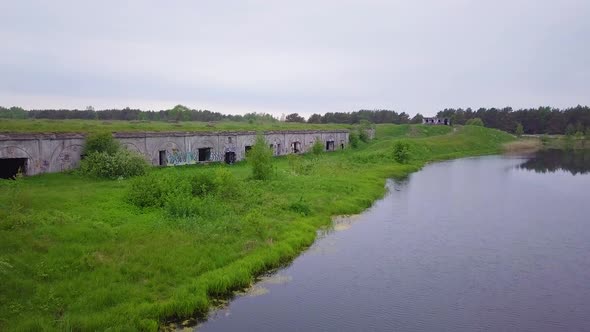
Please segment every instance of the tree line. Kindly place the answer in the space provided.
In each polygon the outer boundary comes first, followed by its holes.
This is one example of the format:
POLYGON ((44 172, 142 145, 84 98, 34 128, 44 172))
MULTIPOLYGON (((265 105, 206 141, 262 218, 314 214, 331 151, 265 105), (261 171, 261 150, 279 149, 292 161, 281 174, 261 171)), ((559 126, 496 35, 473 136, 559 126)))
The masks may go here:
POLYGON ((171 109, 156 111, 143 111, 139 109, 126 108, 122 109, 108 109, 97 111, 91 105, 84 110, 72 109, 74 110, 61 109, 26 110, 20 107, 13 107, 7 108, 0 106, 0 118, 27 119, 70 119, 103 120, 120 120, 173 121, 198 121, 205 122, 226 120, 231 121, 247 122, 252 121, 274 122, 279 121, 270 114, 262 113, 249 113, 242 115, 231 115, 214 112, 207 110, 194 110, 182 105, 178 105, 171 109))
POLYGON ((480 108, 475 111, 470 108, 464 109, 445 109, 437 113, 437 117, 442 118, 450 118, 453 124, 464 124, 469 120, 478 118, 482 120, 485 126, 513 133, 521 130, 526 134, 570 134, 588 132, 590 129, 590 106, 578 106, 561 110, 557 108, 545 107, 522 109, 514 110, 510 107, 501 108, 480 108))
MULTIPOLYGON (((450 119, 452 123, 462 125, 473 119, 481 119, 485 126, 513 133, 522 132, 526 134, 570 134, 590 131, 590 106, 578 106, 561 110, 557 108, 545 107, 514 110, 510 107, 500 108, 480 108, 475 111, 470 108, 462 109, 447 108, 437 113, 437 117, 450 119)), ((249 113, 242 115, 230 115, 212 111, 191 109, 182 105, 178 105, 171 109, 156 111, 143 111, 139 109, 126 108, 122 109, 109 109, 97 111, 90 106, 83 110, 48 109, 44 110, 25 110, 19 107, 4 108, 0 106, 0 118, 33 119, 82 119, 115 120, 183 121, 200 121, 205 122, 225 120, 243 122, 276 122, 280 120, 270 114, 262 113, 249 113)), ((392 110, 362 110, 350 112, 328 112, 324 114, 313 114, 307 120, 296 112, 282 117, 281 121, 322 124, 330 123, 347 124, 356 124, 366 121, 377 124, 386 123, 402 124, 421 123, 423 116, 419 113, 412 117, 404 112, 399 113, 392 110)))

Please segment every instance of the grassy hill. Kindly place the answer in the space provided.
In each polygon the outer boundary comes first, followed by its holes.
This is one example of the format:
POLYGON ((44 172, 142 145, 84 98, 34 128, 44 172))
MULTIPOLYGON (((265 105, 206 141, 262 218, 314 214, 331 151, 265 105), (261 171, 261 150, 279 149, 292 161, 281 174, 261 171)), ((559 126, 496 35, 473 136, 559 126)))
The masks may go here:
POLYGON ((32 132, 36 133, 45 132, 61 133, 66 132, 102 132, 106 131, 115 132, 127 132, 150 131, 162 132, 169 131, 245 131, 276 130, 324 129, 346 129, 351 127, 350 125, 332 124, 318 124, 275 122, 266 122, 256 123, 223 121, 217 122, 208 122, 184 121, 175 122, 153 121, 130 121, 112 120, 108 121, 96 120, 60 120, 38 119, 0 119, 0 132, 13 132, 17 133, 28 132, 32 132))
POLYGON ((377 139, 356 148, 313 156, 288 156, 274 159, 275 175, 271 181, 250 180, 251 169, 247 162, 229 166, 217 164, 152 169, 146 177, 114 181, 90 179, 76 174, 48 174, 12 181, 0 181, 0 307, 0 330, 106 330, 155 330, 169 318, 205 314, 213 299, 238 288, 248 286, 256 275, 291 260, 314 241, 317 228, 330 226, 332 216, 359 213, 385 194, 385 178, 404 176, 419 169, 428 161, 500 152, 502 144, 513 139, 510 135, 496 130, 467 126, 455 130, 444 127, 379 125, 377 129, 377 139), (396 162, 392 150, 400 141, 409 146, 409 162, 404 164, 396 162), (203 178, 213 179, 213 184, 204 192, 195 193, 191 183, 203 178), (137 203, 153 196, 162 198, 150 206, 139 208, 137 203))

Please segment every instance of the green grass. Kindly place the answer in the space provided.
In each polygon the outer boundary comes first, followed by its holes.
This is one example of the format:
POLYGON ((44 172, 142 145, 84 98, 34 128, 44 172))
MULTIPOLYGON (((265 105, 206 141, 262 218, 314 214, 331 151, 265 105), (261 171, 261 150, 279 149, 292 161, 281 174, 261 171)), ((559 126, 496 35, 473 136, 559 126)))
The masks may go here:
POLYGON ((153 121, 132 121, 110 120, 106 121, 98 120, 61 120, 39 119, 0 119, 0 132, 49 132, 53 133, 70 132, 101 132, 108 131, 113 132, 162 131, 246 131, 253 130, 257 131, 264 130, 295 130, 306 129, 310 130, 317 129, 349 129, 351 125, 331 124, 288 123, 284 122, 267 123, 265 122, 257 123, 222 121, 209 123, 207 122, 185 121, 175 122, 153 121))
POLYGON ((303 160, 308 166, 303 174, 293 167, 293 158, 278 158, 273 161, 276 174, 271 181, 250 180, 251 169, 247 163, 232 165, 206 165, 153 169, 149 175, 162 180, 171 188, 182 188, 195 173, 214 176, 222 169, 229 170, 236 179, 234 196, 228 200, 214 193, 203 198, 191 197, 186 199, 205 203, 197 214, 175 219, 167 208, 155 207, 140 209, 126 200, 133 180, 108 181, 88 179, 75 174, 50 174, 0 183, 0 330, 155 330, 167 319, 206 313, 212 298, 251 284, 253 276, 291 260, 314 241, 317 229, 330 224, 331 216, 360 213, 385 193, 384 183, 386 178, 402 176, 419 169, 428 161, 475 155, 498 153, 503 143, 513 140, 510 135, 496 130, 466 126, 456 132, 438 127, 378 126, 378 139, 356 149, 323 154, 319 159, 309 155, 303 160), (411 158, 407 164, 395 163, 392 146, 400 139, 409 142, 411 158))

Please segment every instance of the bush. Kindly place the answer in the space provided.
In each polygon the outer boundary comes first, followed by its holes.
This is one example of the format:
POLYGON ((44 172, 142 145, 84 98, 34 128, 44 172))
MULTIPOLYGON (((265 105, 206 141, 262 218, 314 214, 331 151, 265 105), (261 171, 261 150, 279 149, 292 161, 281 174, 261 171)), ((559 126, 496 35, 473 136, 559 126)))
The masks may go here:
POLYGON ((94 152, 104 152, 108 154, 115 154, 120 148, 120 143, 113 138, 111 133, 94 133, 87 136, 85 142, 83 152, 84 156, 94 152))
POLYGON ((169 216, 176 218, 187 218, 194 217, 199 215, 201 210, 201 205, 199 200, 190 196, 176 195, 171 195, 167 197, 165 205, 165 209, 169 216))
POLYGON ((272 162, 273 156, 273 152, 268 146, 263 136, 262 135, 258 135, 255 143, 246 158, 247 162, 252 165, 252 178, 259 180, 267 180, 272 177, 274 172, 272 162))
POLYGON ((310 215, 311 211, 311 210, 308 203, 305 202, 302 197, 299 200, 289 205, 289 209, 304 216, 310 215))
POLYGON ((466 121, 466 125, 479 126, 483 127, 484 126, 484 122, 479 118, 474 118, 466 121))
POLYGON ((399 142, 395 142, 394 147, 393 156, 394 154, 394 159, 399 163, 400 163, 404 164, 408 162, 410 158, 410 145, 408 142, 402 141, 397 141, 399 142))
POLYGON ((218 195, 223 198, 232 198, 238 195, 240 191, 240 183, 235 177, 228 169, 224 168, 219 168, 215 173, 215 177, 214 181, 218 195))
POLYGON ((197 196, 203 196, 207 194, 214 193, 216 189, 216 185, 213 178, 204 174, 196 174, 190 178, 189 183, 190 181, 192 195, 197 196))
POLYGON ((313 155, 319 156, 320 155, 324 152, 324 146, 322 142, 319 139, 314 142, 314 143, 311 150, 313 155))
POLYGON ((131 183, 131 187, 127 195, 127 200, 131 203, 141 208, 150 207, 159 207, 164 205, 164 199, 166 191, 162 182, 157 178, 153 176, 143 176, 134 179, 131 183))
POLYGON ((349 135, 349 143, 352 148, 357 148, 359 144, 359 137, 357 133, 355 132, 350 132, 349 135))
POLYGON ((310 175, 314 171, 316 164, 317 160, 313 159, 305 159, 304 157, 293 154, 289 154, 287 157, 289 166, 293 173, 300 175, 310 175))
POLYGON ((147 166, 147 162, 138 154, 125 150, 120 150, 112 154, 105 152, 90 152, 81 163, 80 169, 82 173, 93 177, 115 179, 122 177, 129 177, 146 174, 147 166))
POLYGON ((570 124, 567 125, 565 131, 565 135, 569 136, 573 136, 574 135, 576 130, 575 129, 574 125, 570 123, 570 124))
POLYGON ((361 141, 367 143, 369 141, 369 137, 366 130, 362 127, 358 129, 358 137, 360 140, 361 141))
POLYGON ((518 137, 521 137, 524 133, 524 129, 521 123, 517 123, 516 127, 515 132, 518 137))

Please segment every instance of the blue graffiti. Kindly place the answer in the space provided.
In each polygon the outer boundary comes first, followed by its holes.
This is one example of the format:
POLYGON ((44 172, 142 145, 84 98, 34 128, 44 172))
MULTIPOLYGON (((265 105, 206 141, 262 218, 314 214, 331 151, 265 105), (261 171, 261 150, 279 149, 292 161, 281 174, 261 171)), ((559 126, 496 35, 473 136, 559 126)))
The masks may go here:
MULTIPOLYGON (((167 166, 176 166, 196 164, 198 163, 198 153, 190 151, 188 152, 173 151, 167 155, 167 166)), ((215 162, 219 162, 224 160, 225 154, 220 152, 211 152, 208 161, 215 162)))

